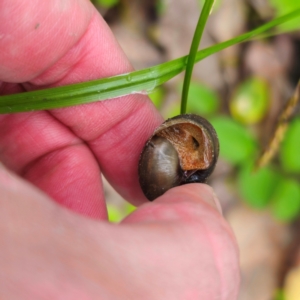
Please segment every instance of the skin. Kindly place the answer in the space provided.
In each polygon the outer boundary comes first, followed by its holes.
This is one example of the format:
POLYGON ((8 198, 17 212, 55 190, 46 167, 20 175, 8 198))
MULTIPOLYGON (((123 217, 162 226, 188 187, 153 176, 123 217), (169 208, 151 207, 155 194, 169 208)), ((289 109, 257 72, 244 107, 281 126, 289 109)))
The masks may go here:
MULTIPOLYGON (((191 184, 172 189, 152 203, 147 202, 140 189, 137 176, 137 165, 140 152, 145 142, 162 119, 147 97, 143 95, 132 95, 91 104, 55 110, 5 115, 0 115, 0 254, 0 299, 208 299, 233 300, 237 298, 239 282, 238 251, 232 231, 222 216, 219 204, 211 188, 203 184, 191 184), (104 193, 101 182, 101 172, 122 196, 140 207, 118 225, 108 224, 104 193)), ((55 0, 49 1, 27 0, 1 0, 0 5, 0 91, 1 95, 86 81, 132 71, 131 66, 103 19, 87 0, 55 0)))

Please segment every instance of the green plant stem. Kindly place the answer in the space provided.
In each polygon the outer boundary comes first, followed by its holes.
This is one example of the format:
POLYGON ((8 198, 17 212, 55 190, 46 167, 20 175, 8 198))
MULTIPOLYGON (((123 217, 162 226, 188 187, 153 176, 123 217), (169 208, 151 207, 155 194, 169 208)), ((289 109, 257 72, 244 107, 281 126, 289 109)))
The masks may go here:
MULTIPOLYGON (((187 56, 180 58, 146 69, 112 77, 86 82, 65 86, 4 96, 0 96, 0 113, 10 113, 52 109, 82 104, 118 97, 134 93, 149 93, 156 87, 172 78, 184 70, 186 66, 187 56)), ((209 56, 233 45, 244 42, 276 26, 299 16, 300 14, 300 8, 291 13, 275 19, 263 25, 256 29, 227 41, 218 44, 199 51, 197 53, 195 60, 197 62, 209 56)))
POLYGON ((193 70, 195 62, 195 60, 201 39, 207 20, 211 10, 214 3, 214 0, 206 0, 200 15, 193 38, 188 58, 187 60, 186 69, 183 86, 182 92, 181 105, 181 114, 182 114, 186 113, 186 109, 187 105, 189 88, 193 70))

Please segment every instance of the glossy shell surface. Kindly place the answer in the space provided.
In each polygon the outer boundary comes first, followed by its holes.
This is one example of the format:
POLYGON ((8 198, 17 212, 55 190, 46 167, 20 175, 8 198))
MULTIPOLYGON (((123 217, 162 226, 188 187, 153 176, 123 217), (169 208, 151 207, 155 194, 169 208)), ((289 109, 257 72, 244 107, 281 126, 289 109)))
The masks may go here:
POLYGON ((160 196, 169 189, 176 186, 188 183, 197 182, 206 182, 207 178, 212 172, 218 159, 219 149, 219 144, 217 135, 211 124, 205 119, 197 115, 189 114, 184 115, 180 115, 166 121, 156 129, 154 133, 147 142, 141 154, 139 164, 139 179, 141 187, 146 197, 151 201, 160 196))

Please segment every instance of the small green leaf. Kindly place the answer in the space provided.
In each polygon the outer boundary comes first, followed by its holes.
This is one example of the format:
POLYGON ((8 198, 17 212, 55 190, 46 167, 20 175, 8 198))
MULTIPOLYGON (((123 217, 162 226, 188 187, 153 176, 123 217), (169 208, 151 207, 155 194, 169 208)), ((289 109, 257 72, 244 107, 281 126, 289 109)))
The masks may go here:
POLYGON ((237 89, 230 103, 230 110, 233 117, 240 122, 246 124, 253 124, 257 123, 262 120, 265 116, 267 112, 269 105, 269 87, 265 80, 257 77, 254 77, 243 82, 237 89))
POLYGON ((280 149, 280 159, 283 167, 287 172, 300 173, 300 122, 300 118, 297 118, 292 121, 286 133, 280 149))
POLYGON ((256 172, 253 172, 253 163, 248 163, 241 169, 238 175, 238 188, 242 197, 245 202, 255 208, 261 209, 265 207, 269 203, 279 181, 281 177, 279 174, 269 167, 263 168, 256 172))
POLYGON ((285 179, 280 181, 275 190, 272 202, 271 208, 273 213, 276 218, 282 221, 288 222, 293 220, 299 215, 300 207, 300 188, 299 183, 294 180, 289 179, 285 179))
POLYGON ((190 113, 195 113, 201 115, 207 116, 211 115, 216 112, 217 112, 218 109, 220 104, 220 100, 216 92, 209 88, 205 85, 198 82, 192 81, 190 84, 190 86, 188 98, 187 111, 190 113))
POLYGON ((233 164, 239 164, 244 162, 248 159, 252 157, 255 153, 257 149, 257 145, 255 140, 251 133, 243 126, 232 119, 224 116, 220 116, 212 119, 211 122, 215 129, 218 135, 220 143, 220 156, 229 162, 233 164))

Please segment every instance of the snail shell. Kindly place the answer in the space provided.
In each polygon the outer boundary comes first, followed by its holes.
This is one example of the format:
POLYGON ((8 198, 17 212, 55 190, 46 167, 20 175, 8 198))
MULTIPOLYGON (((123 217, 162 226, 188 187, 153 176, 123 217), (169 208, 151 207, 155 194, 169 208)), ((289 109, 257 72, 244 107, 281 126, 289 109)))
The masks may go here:
POLYGON ((140 156, 138 172, 141 187, 146 197, 151 201, 162 195, 169 189, 176 186, 189 183, 200 182, 205 182, 214 169, 219 153, 219 143, 217 135, 211 124, 205 119, 197 115, 189 114, 185 114, 169 119, 156 129, 154 133, 147 142, 140 156))

